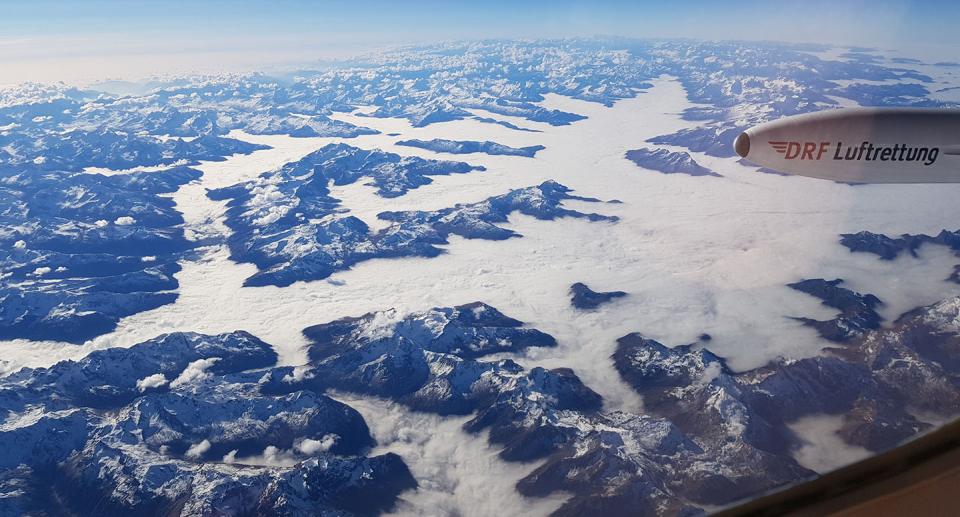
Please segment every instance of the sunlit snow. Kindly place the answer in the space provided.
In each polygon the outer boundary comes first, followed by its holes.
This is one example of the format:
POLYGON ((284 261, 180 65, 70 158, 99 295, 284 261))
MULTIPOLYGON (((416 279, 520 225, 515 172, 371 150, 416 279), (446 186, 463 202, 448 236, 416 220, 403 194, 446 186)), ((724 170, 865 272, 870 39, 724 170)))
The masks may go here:
MULTIPOLYGON (((643 401, 621 381, 609 359, 618 337, 637 331, 665 343, 690 343, 703 333, 712 335, 710 348, 736 369, 756 368, 778 357, 799 358, 818 354, 825 343, 811 330, 789 316, 828 318, 834 313, 815 299, 785 286, 804 278, 842 278, 850 289, 875 294, 886 303, 880 312, 889 322, 906 310, 960 294, 960 285, 944 282, 957 258, 943 247, 921 247, 919 256, 881 262, 874 255, 853 253, 838 244, 838 235, 863 230, 887 234, 937 232, 960 220, 959 186, 854 186, 763 173, 733 160, 692 153, 693 159, 724 177, 665 175, 639 167, 624 158, 624 151, 641 147, 648 138, 696 125, 679 117, 690 104, 680 83, 664 75, 646 92, 610 107, 550 94, 542 105, 588 116, 568 126, 554 126, 499 114, 481 114, 539 132, 527 132, 470 119, 413 128, 406 119, 365 117, 362 110, 332 117, 382 131, 349 139, 251 135, 235 131, 228 136, 273 148, 200 165, 204 177, 172 194, 192 240, 210 244, 183 261, 177 302, 121 319, 117 330, 81 345, 15 340, 4 342, 4 372, 83 356, 95 349, 130 345, 169 331, 186 330, 212 334, 243 329, 276 346, 282 365, 305 363, 303 327, 393 307, 398 318, 412 311, 482 301, 557 338, 558 348, 532 348, 516 360, 525 366, 572 367, 585 383, 603 396, 605 409, 639 410, 643 401), (527 216, 511 216, 508 227, 524 237, 497 242, 453 237, 439 258, 373 259, 319 281, 295 283, 287 287, 241 287, 257 267, 231 261, 224 240, 229 232, 223 221, 224 203, 208 199, 206 191, 246 181, 333 142, 425 158, 448 159, 452 156, 394 143, 411 138, 493 141, 514 147, 545 146, 534 158, 472 154, 466 161, 488 168, 482 173, 433 177, 433 182, 395 198, 382 198, 363 182, 331 187, 331 194, 375 232, 387 223, 377 218, 379 211, 432 210, 473 202, 552 179, 574 189, 575 194, 624 203, 604 205, 603 213, 620 217, 615 224, 595 224, 574 218, 543 222, 527 216), (569 305, 568 287, 580 281, 599 291, 621 290, 630 294, 592 312, 580 312, 569 305)), ((411 497, 419 508, 475 508, 470 514, 483 514, 483 503, 495 498, 501 510, 546 512, 559 506, 559 499, 524 500, 512 487, 533 465, 503 463, 482 436, 467 436, 460 428, 462 420, 412 414, 381 401, 350 397, 341 399, 364 414, 383 449, 401 453, 423 487, 411 497)), ((820 452, 836 443, 812 443, 798 454, 799 462, 818 471, 857 457, 857 450, 832 462, 820 452)), ((210 364, 197 360, 170 386, 201 380, 210 364)), ((795 425, 800 435, 820 434, 831 423, 813 419, 795 425)), ((283 451, 273 450, 245 461, 254 465, 282 459, 283 451)), ((300 443, 302 450, 325 451, 336 438, 300 443)), ((163 385, 166 379, 146 378, 137 383, 143 390, 163 385)), ((567 201, 567 208, 595 210, 583 202, 567 201)), ((205 444, 197 443, 186 454, 203 454, 205 444)), ((132 224, 132 217, 120 217, 114 224, 132 224)))

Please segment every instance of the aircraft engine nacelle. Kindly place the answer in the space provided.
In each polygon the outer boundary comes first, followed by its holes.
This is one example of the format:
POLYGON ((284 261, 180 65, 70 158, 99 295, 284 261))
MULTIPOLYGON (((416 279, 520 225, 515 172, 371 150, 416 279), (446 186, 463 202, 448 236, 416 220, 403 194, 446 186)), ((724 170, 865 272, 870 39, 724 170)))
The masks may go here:
POLYGON ((753 163, 786 173, 850 183, 939 183, 960 182, 960 114, 960 109, 892 108, 845 108, 792 116, 753 127, 738 136, 733 146, 738 155, 753 163))

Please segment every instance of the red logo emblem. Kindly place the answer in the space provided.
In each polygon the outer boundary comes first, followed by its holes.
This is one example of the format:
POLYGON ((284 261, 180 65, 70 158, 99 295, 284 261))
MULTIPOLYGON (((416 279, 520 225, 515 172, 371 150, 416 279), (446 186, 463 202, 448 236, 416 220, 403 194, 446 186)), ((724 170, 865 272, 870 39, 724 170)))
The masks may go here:
POLYGON ((783 155, 784 159, 793 160, 791 159, 810 160, 820 160, 827 151, 831 142, 818 142, 774 141, 768 141, 772 148, 778 153, 783 155))

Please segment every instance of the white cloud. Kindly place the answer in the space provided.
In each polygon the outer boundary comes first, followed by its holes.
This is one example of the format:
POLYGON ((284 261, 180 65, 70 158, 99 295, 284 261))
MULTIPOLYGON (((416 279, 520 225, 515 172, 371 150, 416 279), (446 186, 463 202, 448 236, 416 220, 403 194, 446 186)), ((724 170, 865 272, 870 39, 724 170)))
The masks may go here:
POLYGON ((870 451, 861 447, 847 444, 837 433, 843 424, 844 415, 812 415, 800 419, 788 425, 804 445, 794 452, 794 457, 799 464, 814 471, 822 474, 872 455, 870 451))
POLYGON ((305 378, 307 373, 311 371, 311 367, 307 365, 299 365, 292 368, 291 373, 287 375, 282 378, 282 382, 287 383, 292 383, 301 381, 305 378))
POLYGON ((143 392, 148 389, 161 387, 167 384, 167 379, 162 373, 156 373, 158 374, 153 374, 138 380, 136 385, 139 391, 143 392))
POLYGON ((14 248, 17 249, 24 249, 26 248, 26 244, 24 240, 19 240, 14 243, 14 248))
POLYGON ((722 368, 720 362, 711 362, 705 367, 703 371, 702 376, 697 382, 701 385, 707 385, 720 376, 722 372, 722 368))
POLYGON ((53 270, 49 267, 38 267, 31 273, 35 276, 42 276, 47 274, 51 272, 53 270))
POLYGON ((132 225, 136 223, 136 221, 133 217, 129 216, 120 216, 113 222, 118 225, 132 225))
POLYGON ((396 323, 402 320, 406 315, 395 309, 391 309, 378 312, 374 315, 372 320, 364 327, 362 337, 372 341, 389 338, 393 336, 396 323))
POLYGON ((200 442, 195 444, 194 444, 186 451, 185 456, 189 458, 198 458, 208 451, 211 447, 211 443, 206 438, 200 442))
POLYGON ((516 482, 536 468, 537 464, 506 462, 498 458, 499 447, 488 445, 486 431, 474 434, 464 432, 461 425, 471 417, 444 417, 411 411, 403 406, 385 401, 339 393, 333 397, 358 410, 367 422, 378 445, 373 454, 392 452, 402 456, 420 486, 416 491, 404 493, 403 498, 411 504, 396 508, 394 515, 458 515, 469 517, 496 515, 506 517, 518 517, 532 515, 547 515, 562 505, 567 496, 556 495, 540 498, 524 498, 515 489, 516 482))
POLYGON ((212 376, 206 370, 218 361, 220 358, 207 358, 194 361, 189 364, 177 378, 170 382, 170 388, 174 389, 192 384, 197 383, 212 376))
POLYGON ((291 460, 294 464, 299 461, 287 450, 283 450, 271 445, 266 447, 262 457, 265 464, 273 466, 280 466, 290 464, 291 460))
POLYGON ((109 222, 105 220, 98 220, 93 224, 97 227, 100 228, 108 226, 109 222))
POLYGON ((265 448, 262 454, 253 456, 237 457, 237 450, 232 450, 222 458, 225 463, 276 467, 291 466, 295 465, 301 461, 299 457, 291 451, 286 449, 281 449, 275 446, 271 445, 265 448))
POLYGON ((300 441, 295 447, 299 452, 308 455, 313 455, 322 452, 327 452, 335 445, 339 438, 339 436, 335 434, 327 434, 319 440, 315 440, 307 438, 300 441))
MULTIPOLYGON (((566 203, 568 207, 621 216, 619 224, 603 225, 576 220, 542 221, 514 214, 507 224, 525 237, 498 242, 452 238, 445 255, 432 259, 375 260, 361 263, 322 282, 298 282, 286 288, 242 288, 242 281, 257 271, 253 265, 231 262, 226 246, 213 247, 199 260, 183 260, 177 302, 122 320, 117 332, 95 339, 90 347, 64 347, 41 354, 18 340, 2 343, 12 359, 9 368, 47 365, 56 359, 81 357, 92 348, 136 342, 176 328, 212 333, 242 328, 275 345, 283 365, 306 363, 304 326, 395 306, 400 316, 411 311, 481 300, 558 338, 557 348, 531 351, 520 359, 526 366, 569 366, 604 397, 607 409, 638 409, 641 399, 621 381, 608 360, 620 336, 638 331, 670 345, 693 342, 702 331, 714 336, 708 346, 738 369, 753 368, 779 356, 802 357, 816 354, 824 344, 812 330, 785 316, 831 317, 817 299, 789 289, 784 284, 810 276, 843 277, 854 288, 880 295, 890 316, 899 309, 936 301, 957 292, 959 286, 943 281, 957 261, 945 247, 923 246, 920 260, 881 261, 868 254, 852 254, 837 244, 837 234, 863 229, 894 234, 938 231, 960 219, 956 186, 911 186, 910 199, 924 199, 923 203, 908 202, 902 188, 879 185, 857 187, 763 174, 730 160, 693 153, 696 160, 727 176, 723 179, 682 177, 645 171, 622 158, 623 151, 648 138, 693 125, 677 116, 690 105, 677 81, 662 78, 650 92, 610 108, 550 95, 544 105, 589 115, 588 119, 566 127, 536 126, 544 133, 524 133, 468 120, 415 129, 399 118, 357 120, 384 133, 351 139, 350 144, 433 158, 437 153, 394 146, 391 131, 421 138, 489 139, 517 147, 536 144, 548 146, 535 160, 472 154, 467 161, 488 167, 487 173, 444 176, 399 198, 381 199, 363 182, 331 188, 351 213, 377 228, 376 214, 383 210, 438 209, 460 202, 471 202, 553 178, 576 189, 578 194, 625 201, 622 205, 566 203), (567 288, 579 280, 598 290, 625 290, 632 296, 587 315, 570 309, 567 288)), ((222 222, 224 203, 207 199, 205 189, 225 187, 298 159, 332 139, 234 134, 244 140, 271 145, 272 149, 199 165, 205 176, 172 194, 189 233, 210 236, 228 233, 222 222)))

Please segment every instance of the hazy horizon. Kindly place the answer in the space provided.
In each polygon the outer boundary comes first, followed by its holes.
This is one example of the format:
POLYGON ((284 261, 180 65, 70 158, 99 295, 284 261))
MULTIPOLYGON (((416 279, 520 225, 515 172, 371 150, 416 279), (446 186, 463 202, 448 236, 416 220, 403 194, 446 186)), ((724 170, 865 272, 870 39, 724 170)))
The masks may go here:
POLYGON ((240 72, 298 66, 325 59, 342 58, 385 47, 450 40, 473 40, 493 38, 557 38, 613 35, 633 38, 765 41, 875 47, 907 57, 951 60, 958 40, 951 25, 960 6, 945 2, 914 2, 906 1, 829 3, 818 0, 795 9, 772 9, 772 2, 745 1, 732 4, 698 1, 673 4, 658 2, 626 2, 536 1, 515 5, 502 1, 465 5, 426 1, 398 4, 377 1, 358 4, 339 1, 318 4, 289 0, 270 3, 216 1, 195 5, 180 0, 131 4, 105 0, 80 4, 54 0, 7 6, 0 27, 0 85, 32 81, 83 84, 109 79, 134 80, 169 74, 240 72))

